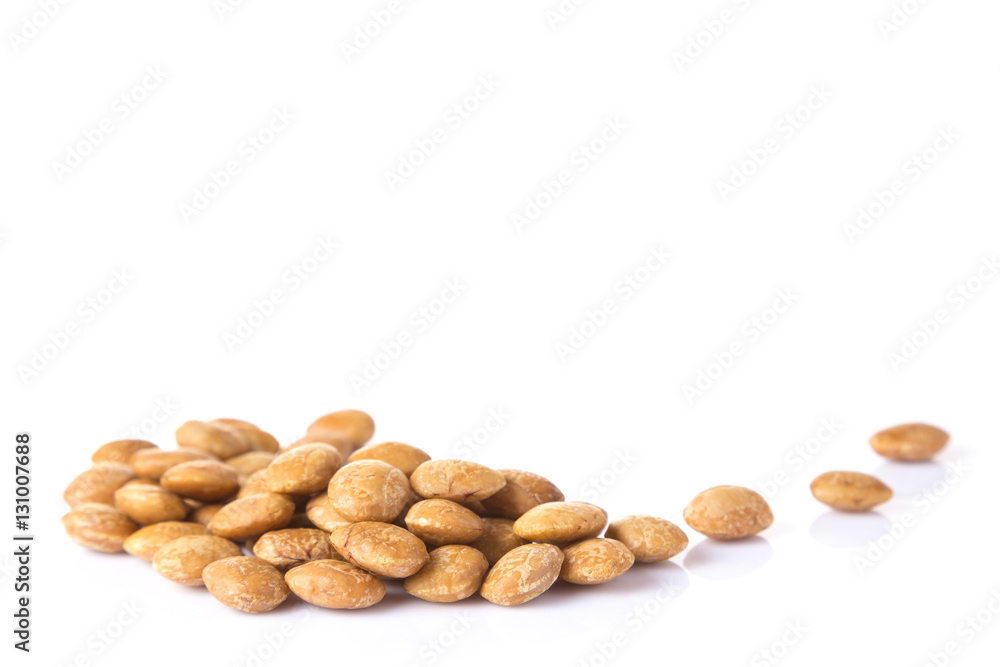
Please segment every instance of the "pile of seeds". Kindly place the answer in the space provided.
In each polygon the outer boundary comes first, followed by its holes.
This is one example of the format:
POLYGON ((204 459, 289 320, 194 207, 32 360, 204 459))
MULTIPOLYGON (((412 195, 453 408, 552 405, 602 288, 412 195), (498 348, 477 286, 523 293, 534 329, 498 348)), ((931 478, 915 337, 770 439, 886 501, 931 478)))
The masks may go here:
MULTIPOLYGON (((364 411, 344 410, 323 416, 308 427, 306 436, 282 449, 274 437, 246 421, 231 419, 186 422, 175 432, 179 448, 169 452, 143 440, 119 440, 102 445, 92 456, 93 467, 72 480, 63 497, 72 510, 61 519, 69 536, 80 545, 103 552, 125 552, 152 562, 155 572, 181 585, 204 586, 224 605, 254 614, 276 608, 292 593, 311 604, 336 609, 366 608, 379 602, 385 595, 384 579, 402 579, 406 593, 431 602, 454 602, 477 594, 498 605, 519 605, 540 596, 558 579, 581 585, 604 584, 624 574, 635 563, 665 561, 684 551, 689 539, 676 524, 647 514, 622 517, 609 523, 606 511, 586 502, 568 502, 553 482, 533 472, 494 469, 466 460, 435 460, 417 447, 398 442, 365 445, 374 434, 374 422, 364 411)), ((774 521, 765 498, 747 488, 721 485, 698 494, 683 512, 689 527, 713 539, 737 539, 760 533, 774 521)), ((875 478, 860 473, 832 472, 820 476, 811 484, 815 498, 839 510, 865 510, 889 499, 893 492, 875 478)), ((948 440, 947 434, 931 426, 910 424, 879 432, 870 442, 877 452, 895 460, 923 460, 935 454, 948 440)))

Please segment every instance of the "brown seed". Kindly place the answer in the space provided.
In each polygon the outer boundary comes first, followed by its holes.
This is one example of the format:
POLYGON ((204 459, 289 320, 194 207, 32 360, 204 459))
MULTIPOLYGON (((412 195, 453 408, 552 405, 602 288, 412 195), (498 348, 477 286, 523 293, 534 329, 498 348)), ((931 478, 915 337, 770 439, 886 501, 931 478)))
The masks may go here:
POLYGON ((280 605, 289 596, 289 589, 281 572, 271 565, 257 558, 238 556, 214 561, 204 568, 202 575, 206 588, 218 600, 228 607, 250 613, 260 613, 269 611, 280 605))
POLYGON ((325 415, 312 423, 307 430, 307 435, 312 435, 316 433, 337 433, 355 449, 363 445, 372 437, 375 428, 374 421, 367 413, 357 410, 343 410, 325 415))
POLYGON ((66 504, 73 508, 86 503, 100 503, 108 505, 112 505, 114 501, 114 494, 116 490, 135 477, 133 469, 127 465, 115 463, 101 463, 78 475, 66 488, 63 497, 66 504))
POLYGON ((332 532, 342 526, 350 524, 352 522, 337 513, 329 503, 327 493, 324 492, 317 495, 308 501, 306 509, 306 513, 310 521, 317 527, 326 532, 332 532))
POLYGON ((269 493, 267 482, 267 475, 266 469, 255 472, 243 479, 236 497, 241 498, 253 495, 259 495, 265 493, 269 493))
POLYGON ((198 460, 207 460, 218 461, 217 457, 201 451, 191 449, 163 450, 147 448, 134 453, 129 463, 140 477, 153 480, 159 480, 166 471, 178 464, 198 460))
POLYGON ((410 496, 410 487, 406 477, 400 470, 384 462, 375 460, 363 460, 348 464, 339 470, 329 482, 328 497, 331 507, 340 515, 351 521, 371 521, 390 522, 398 516, 410 496))
POLYGON ((177 538, 169 542, 156 551, 153 557, 153 566, 156 572, 168 579, 180 584, 190 586, 203 586, 202 574, 205 567, 214 562, 229 557, 242 556, 242 551, 234 542, 214 535, 192 535, 177 538))
POLYGON ((489 497, 481 501, 484 509, 488 516, 512 519, 517 519, 529 510, 540 504, 536 498, 520 485, 505 475, 506 483, 504 487, 489 497))
POLYGON ((298 494, 312 494, 326 489, 331 479, 338 469, 342 461, 341 454, 332 446, 320 443, 314 443, 293 449, 278 455, 266 469, 266 481, 268 490, 274 493, 298 494))
POLYGON ((428 499, 415 503, 405 516, 406 527, 415 535, 428 544, 435 546, 454 544, 467 544, 481 537, 485 530, 482 519, 473 512, 452 501, 441 499, 428 499))
POLYGON ((279 442, 270 434, 260 429, 252 423, 237 419, 218 418, 210 421, 209 423, 229 431, 242 440, 251 451, 260 451, 274 453, 279 450, 279 442))
POLYGON ((283 451, 286 452, 310 444, 326 444, 335 448, 341 455, 342 461, 346 461, 355 449, 349 441, 345 440, 342 434, 336 433, 330 433, 318 432, 299 439, 289 444, 283 451))
POLYGON ((560 572, 560 578, 572 584, 591 585, 606 583, 624 574, 635 563, 635 556, 625 545, 613 539, 592 538, 575 543, 563 548, 565 559, 560 572))
POLYGON ((98 551, 112 553, 123 551, 123 544, 127 537, 139 529, 139 526, 122 513, 109 505, 98 503, 83 503, 77 505, 68 513, 62 517, 62 523, 69 537, 79 545, 98 551))
POLYGON ((420 449, 404 443, 396 442, 384 442, 378 444, 365 446, 350 455, 348 462, 373 459, 385 462, 400 469, 408 478, 419 465, 431 459, 427 453, 420 449))
POLYGON ((243 454, 227 459, 224 463, 237 471, 238 475, 243 476, 248 476, 254 473, 267 468, 276 456, 272 452, 252 450, 243 454))
POLYGON ((773 522, 773 514, 768 504, 761 495, 747 488, 735 486, 716 486, 700 493, 688 504, 684 511, 684 519, 691 528, 711 538, 722 540, 737 539, 754 535, 768 528, 773 522))
POLYGON ((166 490, 154 482, 143 482, 141 483, 128 483, 117 490, 114 494, 114 503, 116 508, 141 525, 147 525, 167 521, 180 521, 188 516, 188 508, 179 496, 166 490))
POLYGON ((255 556, 267 562, 283 572, 304 562, 316 560, 329 559, 336 553, 330 541, 328 534, 321 530, 305 528, 293 528, 268 532, 258 539, 252 549, 255 556))
POLYGON ((611 522, 604 536, 616 540, 625 545, 635 556, 637 562, 657 562, 670 559, 683 551, 688 546, 688 538, 682 529, 667 520, 647 515, 630 515, 611 522))
POLYGON ((168 490, 181 496, 205 502, 212 502, 226 499, 237 491, 239 485, 236 471, 220 462, 208 460, 195 460, 175 465, 160 476, 160 484, 168 490))
POLYGON ((434 498, 438 497, 457 502, 481 501, 499 491, 507 483, 502 474, 490 468, 473 462, 454 459, 428 461, 418 466, 409 479, 414 490, 424 498, 434 498))
POLYGON ((175 433, 176 441, 180 447, 195 449, 209 453, 220 459, 227 459, 249 451, 249 445, 242 437, 230 428, 208 422, 190 420, 181 425, 175 433))
POLYGON ((474 548, 463 545, 445 545, 430 552, 428 562, 421 570, 404 581, 404 588, 407 593, 421 599, 433 602, 453 602, 468 598, 479 589, 490 566, 484 555, 474 548))
POLYGON ((529 541, 557 544, 564 544, 597 536, 607 523, 607 513, 602 509, 592 504, 581 502, 552 502, 539 505, 522 515, 514 524, 514 530, 517 535, 529 541))
POLYGON ((889 500, 893 494, 890 488, 873 476, 855 472, 833 471, 819 475, 811 484, 812 493, 817 500, 837 510, 844 511, 865 511, 889 500))
POLYGON ((509 481, 513 481, 531 494, 539 504, 564 501, 564 494, 550 481, 540 475, 526 471, 507 469, 498 470, 509 481))
POLYGON ((482 586, 480 593, 488 601, 504 606, 520 605, 537 597, 549 589, 558 577, 564 560, 564 553, 557 547, 550 544, 526 544, 507 553, 491 569, 482 586))
POLYGON ((193 522, 197 523, 203 526, 207 526, 216 513, 225 505, 218 502, 218 504, 210 504, 204 505, 193 510, 188 518, 193 522))
POLYGON ((158 549, 173 540, 184 536, 208 534, 205 527, 196 523, 173 521, 166 521, 141 528, 124 539, 123 547, 126 552, 150 562, 158 549))
POLYGON ((347 562, 332 560, 318 560, 305 563, 290 570, 285 576, 286 581, 292 592, 305 601, 316 606, 337 609, 355 609, 368 607, 382 600, 385 594, 385 586, 380 580, 368 572, 347 562))
POLYGON ((911 423, 897 426, 880 431, 870 438, 870 443, 874 450, 881 455, 894 460, 903 461, 921 461, 929 459, 942 449, 949 441, 949 433, 930 425, 918 423, 911 423))
POLYGON ((207 527, 211 534, 236 541, 245 540, 273 530, 281 529, 288 525, 295 511, 295 504, 285 496, 277 494, 261 494, 238 499, 225 505, 214 515, 207 527))
POLYGON ((528 543, 514 532, 514 520, 499 518, 483 518, 485 530, 484 534, 469 545, 483 553, 491 567, 504 555, 513 549, 528 543))
POLYGON ((409 532, 391 524, 369 521, 365 521, 339 528, 331 534, 331 541, 334 547, 347 561, 381 577, 392 578, 406 578, 416 573, 428 561, 428 554, 424 542, 409 532))
POLYGON ((137 451, 149 448, 158 448, 155 444, 144 440, 130 439, 118 440, 107 443, 98 448, 92 456, 92 463, 111 463, 128 464, 133 454, 137 451))

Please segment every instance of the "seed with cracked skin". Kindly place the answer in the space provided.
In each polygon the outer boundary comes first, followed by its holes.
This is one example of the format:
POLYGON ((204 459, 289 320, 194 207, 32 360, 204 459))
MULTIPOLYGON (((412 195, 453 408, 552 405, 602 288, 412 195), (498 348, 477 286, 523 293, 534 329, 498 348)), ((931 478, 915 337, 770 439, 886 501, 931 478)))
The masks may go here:
POLYGON ((506 483, 504 487, 489 497, 481 501, 484 509, 488 516, 506 518, 515 520, 531 509, 540 504, 536 497, 515 481, 512 476, 505 475, 506 483))
POLYGON ((220 418, 209 421, 209 424, 220 427, 231 432, 247 446, 250 451, 260 451, 274 453, 279 450, 279 443, 274 436, 251 423, 243 420, 226 418, 220 418))
POLYGON ((406 578, 418 572, 428 561, 428 555, 425 544, 410 532, 388 523, 365 521, 342 527, 333 532, 330 539, 334 547, 347 561, 381 577, 392 578, 406 578))
POLYGON ((123 547, 126 552, 144 560, 151 561, 155 553, 159 548, 172 541, 181 537, 207 534, 206 528, 202 525, 197 523, 176 521, 167 521, 146 526, 131 534, 124 540, 123 547))
POLYGON ((217 457, 199 450, 189 449, 165 450, 147 448, 138 451, 130 458, 130 464, 138 476, 147 479, 158 481, 165 472, 178 464, 196 460, 204 460, 219 461, 217 457))
POLYGON ((220 459, 231 458, 244 453, 250 449, 248 442, 231 428, 223 425, 195 420, 189 420, 180 426, 175 433, 175 437, 179 446, 204 451, 220 459))
POLYGON ((372 521, 389 522, 395 519, 402 510, 410 496, 410 486, 405 475, 398 469, 384 462, 375 460, 363 460, 347 464, 333 475, 328 487, 328 502, 337 513, 351 521, 372 521))
POLYGON ((534 507, 519 518, 514 525, 514 532, 519 536, 530 541, 557 544, 564 544, 597 536, 607 523, 607 513, 602 509, 592 504, 581 502, 550 502, 534 507))
POLYGON ((372 574, 347 562, 332 560, 318 560, 309 562, 293 568, 286 573, 285 580, 292 592, 305 601, 316 606, 335 609, 356 609, 369 607, 381 601, 385 594, 385 585, 372 574))
POLYGON ((267 493, 238 499, 222 507, 212 518, 207 527, 211 534, 236 541, 240 541, 261 535, 266 532, 283 528, 289 524, 295 511, 295 504, 284 495, 267 493))
POLYGON ((202 574, 206 588, 215 598, 228 607, 249 613, 261 613, 269 611, 280 605, 289 596, 289 588, 281 572, 271 565, 258 558, 237 556, 214 561, 205 567, 202 574))
POLYGON ((153 448, 159 449, 154 443, 144 440, 130 439, 108 442, 97 449, 92 456, 92 461, 94 464, 101 463, 111 463, 128 464, 131 458, 134 453, 143 449, 153 448))
POLYGON ((181 497, 168 491, 155 482, 133 480, 114 492, 114 506, 142 526, 168 521, 180 521, 187 517, 188 509, 181 497))
POLYGON ((339 435, 355 449, 359 448, 371 438, 374 432, 375 426, 373 419, 365 412, 358 410, 342 410, 325 415, 314 421, 307 429, 307 435, 313 435, 317 433, 329 434, 334 433, 339 435))
POLYGON ((114 493, 127 482, 135 478, 135 473, 129 465, 115 463, 100 463, 78 475, 66 488, 63 495, 64 500, 69 507, 73 508, 86 503, 100 503, 108 505, 114 505, 114 493))
POLYGON ((430 455, 418 448, 404 443, 391 441, 372 445, 367 445, 356 451, 346 460, 350 463, 355 461, 372 459, 380 460, 396 467, 409 477, 419 465, 431 459, 430 455))
POLYGON ((722 540, 738 539, 758 534, 773 524, 773 514, 765 499, 754 491, 743 487, 725 485, 711 488, 700 493, 688 504, 684 511, 684 519, 691 528, 711 538, 722 540))
POLYGON ((504 606, 519 605, 534 599, 549 589, 559 576, 564 559, 564 554, 557 546, 537 543, 523 545, 512 550, 502 557, 490 571, 485 580, 480 591, 482 597, 493 603, 504 606))
POLYGON ((454 459, 428 461, 418 466, 410 478, 410 483, 415 491, 424 498, 442 498, 458 502, 466 502, 481 501, 499 491, 506 483, 504 476, 497 471, 477 463, 454 459))
POLYGON ((306 513, 309 519, 315 526, 324 531, 331 532, 344 525, 348 525, 352 522, 343 517, 335 511, 329 502, 328 494, 324 492, 315 496, 308 501, 306 509, 306 513))
POLYGON ((635 563, 635 556, 625 545, 614 539, 593 538, 574 543, 563 548, 565 559, 560 572, 560 578, 570 583, 582 585, 594 585, 608 582, 624 574, 635 563))
POLYGON ((239 489, 238 475, 235 470, 218 461, 204 460, 195 460, 173 466, 160 477, 160 484, 168 490, 181 496, 205 502, 214 502, 228 498, 239 489))
POLYGON ((313 443, 279 454, 266 469, 266 479, 267 487, 270 492, 300 495, 315 493, 326 489, 331 479, 340 467, 342 460, 340 452, 332 446, 321 443, 313 443))
POLYGON ((871 437, 870 443, 874 450, 881 455, 894 460, 903 461, 921 461, 930 459, 949 442, 949 434, 941 429, 930 425, 918 423, 909 423, 882 430, 871 437))
POLYGON ((502 469, 498 471, 509 481, 513 481, 531 494, 539 504, 564 501, 565 497, 558 487, 545 477, 531 472, 512 469, 502 469))
POLYGON ((452 501, 441 499, 420 500, 412 506, 405 517, 405 525, 412 533, 430 545, 437 546, 452 544, 468 544, 483 535, 485 528, 482 519, 473 512, 452 501))
POLYGON ((670 559, 680 553, 687 547, 689 540, 683 530, 671 522, 664 519, 648 515, 630 515, 611 522, 606 530, 605 537, 617 540, 625 545, 634 554, 637 562, 657 562, 670 559))
POLYGON ((295 566, 309 561, 330 559, 335 553, 328 534, 321 530, 306 528, 293 528, 267 532, 256 541, 252 549, 254 555, 272 565, 282 572, 295 566))
POLYGON ((856 472, 832 471, 820 475, 811 483, 811 491, 817 500, 837 510, 844 511, 865 511, 889 500, 893 494, 890 488, 873 476, 856 472))
POLYGON ((87 548, 108 553, 122 552, 125 539, 140 528, 125 515, 110 505, 99 503, 84 503, 78 505, 62 517, 62 523, 69 537, 78 544, 87 548))
POLYGON ((466 599, 478 591, 490 566, 484 555, 474 548, 463 545, 445 545, 430 552, 428 562, 421 570, 404 581, 404 589, 411 595, 432 602, 452 602, 466 599))
POLYGON ((153 557, 153 566, 155 571, 166 578, 183 585, 192 586, 200 586, 204 584, 202 577, 203 569, 213 562, 226 558, 243 555, 238 545, 227 539, 211 535, 193 535, 178 538, 171 541, 157 550, 153 557))
POLYGON ((475 548, 483 553, 491 567, 497 563, 504 555, 515 548, 529 543, 514 532, 514 520, 499 518, 482 518, 485 530, 483 536, 468 545, 475 548))

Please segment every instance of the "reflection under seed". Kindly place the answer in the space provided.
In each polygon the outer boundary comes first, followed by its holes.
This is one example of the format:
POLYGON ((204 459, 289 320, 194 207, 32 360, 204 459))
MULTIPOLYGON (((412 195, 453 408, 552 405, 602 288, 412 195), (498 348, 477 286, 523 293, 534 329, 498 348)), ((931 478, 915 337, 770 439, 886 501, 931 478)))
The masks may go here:
POLYGON ((945 478, 946 468, 936 461, 912 462, 899 462, 889 461, 879 466, 872 474, 882 481, 892 489, 896 498, 908 498, 916 495, 936 482, 945 478))
POLYGON ((767 540, 759 536, 754 536, 738 540, 726 541, 706 539, 691 548, 684 560, 685 567, 692 573, 707 579, 718 580, 736 579, 752 573, 768 562, 773 557, 773 548, 767 540))
POLYGON ((860 512, 843 512, 831 510, 819 516, 811 525, 810 533, 816 541, 826 546, 836 548, 855 548, 867 545, 885 533, 891 527, 891 521, 885 516, 877 512, 870 511, 860 512))

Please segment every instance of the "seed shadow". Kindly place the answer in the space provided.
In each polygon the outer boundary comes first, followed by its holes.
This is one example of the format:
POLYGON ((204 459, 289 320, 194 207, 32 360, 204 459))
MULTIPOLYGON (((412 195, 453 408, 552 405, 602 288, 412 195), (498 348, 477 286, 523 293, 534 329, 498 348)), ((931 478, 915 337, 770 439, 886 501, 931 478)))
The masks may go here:
POLYGON ((854 548, 865 546, 885 533, 891 527, 891 521, 884 515, 874 511, 856 512, 843 512, 830 510, 816 518, 810 528, 810 534, 816 541, 825 546, 835 548, 854 548))
POLYGON ((684 560, 684 566, 691 573, 710 580, 726 580, 739 578, 748 575, 765 565, 773 556, 773 548, 767 540, 759 536, 754 536, 738 540, 724 541, 705 539, 690 549, 684 560))
POLYGON ((890 461, 882 464, 875 469, 872 474, 887 485, 893 490, 895 498, 905 498, 914 496, 945 477, 946 467, 940 463, 934 460, 919 462, 902 462, 890 461))

